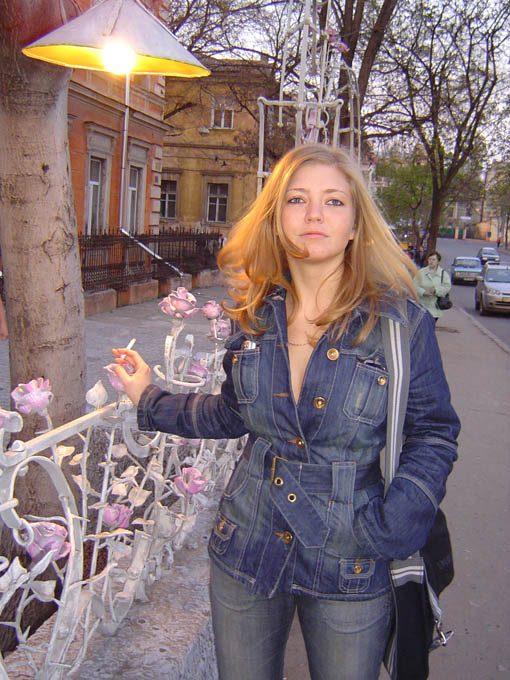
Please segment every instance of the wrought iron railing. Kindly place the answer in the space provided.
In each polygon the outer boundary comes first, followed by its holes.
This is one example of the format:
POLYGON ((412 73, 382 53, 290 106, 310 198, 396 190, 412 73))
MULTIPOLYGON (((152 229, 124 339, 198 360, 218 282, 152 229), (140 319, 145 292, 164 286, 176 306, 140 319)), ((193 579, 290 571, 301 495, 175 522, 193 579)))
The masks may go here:
MULTIPOLYGON (((52 397, 49 382, 41 378, 19 387, 12 393, 18 410, 28 417, 41 417, 47 427, 32 440, 8 442, 24 426, 20 412, 0 410, 0 521, 11 533, 20 554, 0 557, 0 627, 15 632, 16 650, 0 660, 0 678, 30 677, 54 680, 72 677, 84 659, 92 634, 113 634, 123 622, 135 598, 146 598, 146 588, 172 566, 173 552, 189 540, 199 509, 211 504, 211 494, 227 480, 237 455, 237 440, 188 440, 161 433, 139 433, 132 404, 120 391, 116 401, 108 404, 107 391, 100 380, 86 395, 92 412, 54 429, 48 411, 52 397), (46 506, 60 509, 27 513, 16 495, 30 467, 44 470, 54 492, 46 506), (44 625, 48 635, 33 634, 25 615, 27 607, 34 602, 54 603, 57 611, 44 625)), ((194 297, 181 287, 159 304, 162 311, 169 315, 171 326, 165 342, 164 364, 153 369, 166 388, 174 392, 204 390, 218 393, 224 377, 221 366, 223 338, 229 331, 218 304, 209 301, 201 310, 210 321, 211 352, 202 353, 198 361, 193 355, 194 336, 187 334, 182 348, 175 350, 187 317, 198 311, 194 297)), ((119 389, 112 376, 111 385, 119 389)))
POLYGON ((220 247, 220 232, 194 232, 181 227, 175 227, 174 231, 155 235, 136 234, 136 241, 122 234, 110 234, 87 236, 80 236, 79 241, 83 287, 85 291, 95 291, 110 288, 123 291, 132 283, 158 279, 170 278, 176 272, 164 262, 184 272, 193 274, 206 268, 216 268, 216 254, 220 247), (159 256, 162 260, 153 257, 135 241, 142 243, 159 256))

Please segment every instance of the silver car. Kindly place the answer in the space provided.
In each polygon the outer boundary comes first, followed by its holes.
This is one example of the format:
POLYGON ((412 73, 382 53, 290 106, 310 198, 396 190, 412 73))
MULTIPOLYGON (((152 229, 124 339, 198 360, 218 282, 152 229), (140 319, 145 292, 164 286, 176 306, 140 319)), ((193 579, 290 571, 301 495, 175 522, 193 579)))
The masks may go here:
POLYGON ((497 311, 510 312, 510 265, 501 265, 487 264, 484 268, 482 277, 478 277, 478 281, 475 292, 475 308, 483 315, 490 311, 497 311))
POLYGON ((477 257, 467 257, 463 256, 461 257, 456 257, 451 265, 450 272, 451 280, 453 284, 460 282, 471 282, 476 284, 477 278, 482 275, 482 265, 480 259, 477 257))

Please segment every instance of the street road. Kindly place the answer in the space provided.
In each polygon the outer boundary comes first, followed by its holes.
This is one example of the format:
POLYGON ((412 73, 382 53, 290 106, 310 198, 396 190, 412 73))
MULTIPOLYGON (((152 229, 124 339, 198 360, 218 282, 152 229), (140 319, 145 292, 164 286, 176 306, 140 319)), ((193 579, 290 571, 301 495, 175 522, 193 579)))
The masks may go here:
MULTIPOLYGON (((510 314, 494 314, 483 318, 474 308, 474 286, 470 284, 456 284, 452 289, 450 296, 454 304, 463 309, 510 347, 510 314)), ((495 245, 489 242, 478 240, 468 240, 438 239, 437 249, 442 255, 441 265, 448 270, 455 256, 476 256, 480 247, 495 245)), ((501 263, 510 264, 510 255, 500 251, 501 263)), ((442 320, 443 325, 448 325, 448 312, 446 312, 442 320)))

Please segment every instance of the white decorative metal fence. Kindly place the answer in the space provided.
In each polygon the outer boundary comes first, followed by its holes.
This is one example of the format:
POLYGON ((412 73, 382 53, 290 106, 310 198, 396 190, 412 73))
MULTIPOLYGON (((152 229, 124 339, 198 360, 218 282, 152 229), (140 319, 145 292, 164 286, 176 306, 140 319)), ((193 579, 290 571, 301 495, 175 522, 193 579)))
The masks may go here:
MULTIPOLYGON (((0 557, 0 626, 12 629, 18 642, 15 654, 0 660, 0 677, 17 677, 19 672, 46 679, 72 677, 79 667, 93 633, 112 634, 119 628, 135 599, 147 599, 146 588, 172 566, 174 551, 190 540, 199 509, 211 505, 214 488, 222 487, 233 467, 237 453, 237 440, 188 440, 162 433, 139 433, 132 403, 120 391, 115 402, 107 404, 108 393, 100 380, 86 395, 92 412, 54 429, 47 411, 52 399, 50 382, 39 379, 17 387, 13 394, 18 410, 26 416, 43 418, 47 427, 32 440, 7 442, 23 427, 23 417, 16 411, 0 410, 0 518, 19 548, 20 555, 10 558, 0 557), (27 514, 16 496, 29 469, 37 466, 44 472, 54 494, 50 501, 61 509, 53 514, 27 514), (55 604, 56 612, 47 623, 52 631, 42 640, 32 634, 23 612, 35 601, 55 604)), ((184 328, 186 317, 199 311, 192 295, 182 288, 160 303, 161 310, 170 316, 171 329, 165 342, 164 367, 155 366, 155 374, 171 391, 218 391, 223 379, 221 361, 224 350, 219 348, 230 331, 229 322, 221 318, 221 308, 211 300, 201 310, 211 323, 211 352, 193 357, 194 337, 187 334, 183 347, 178 350, 176 341, 184 328)), ((112 375, 111 385, 118 388, 112 375)))

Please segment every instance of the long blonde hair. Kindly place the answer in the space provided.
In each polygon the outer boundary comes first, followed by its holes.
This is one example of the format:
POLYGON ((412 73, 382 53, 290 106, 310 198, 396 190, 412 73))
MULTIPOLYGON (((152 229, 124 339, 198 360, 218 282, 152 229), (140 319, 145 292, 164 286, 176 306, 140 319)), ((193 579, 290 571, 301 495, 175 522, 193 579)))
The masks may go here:
POLYGON ((268 292, 275 286, 283 286, 291 297, 292 307, 296 308, 297 296, 293 283, 285 276, 288 269, 287 254, 296 258, 305 258, 309 254, 289 241, 283 230, 281 216, 287 188, 294 173, 305 163, 320 163, 337 168, 349 181, 355 210, 355 233, 345 251, 343 272, 334 300, 315 321, 316 326, 325 327, 338 322, 336 336, 340 337, 345 330, 354 309, 362 302, 368 303, 369 316, 355 342, 360 343, 369 335, 377 320, 377 311, 383 297, 389 293, 398 297, 416 297, 411 276, 418 270, 396 241, 368 190, 358 165, 345 151, 318 144, 297 147, 285 154, 275 166, 262 191, 244 216, 233 227, 227 242, 218 255, 218 266, 225 276, 234 305, 223 304, 226 313, 237 322, 246 333, 261 334, 265 330, 256 314, 268 292))

